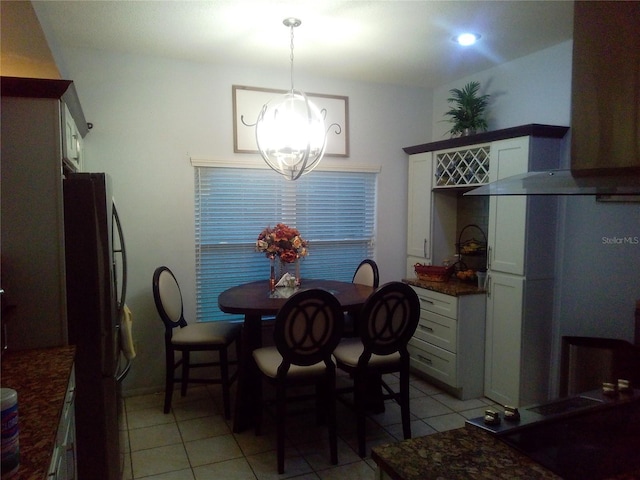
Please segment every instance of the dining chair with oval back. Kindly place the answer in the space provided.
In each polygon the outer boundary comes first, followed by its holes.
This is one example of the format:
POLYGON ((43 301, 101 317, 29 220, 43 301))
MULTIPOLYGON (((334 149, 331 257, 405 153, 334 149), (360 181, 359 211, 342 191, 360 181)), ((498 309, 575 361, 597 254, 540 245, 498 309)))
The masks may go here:
POLYGON ((204 322, 188 324, 184 316, 182 296, 179 285, 172 271, 166 265, 155 269, 152 285, 154 300, 161 319, 165 327, 165 390, 164 413, 170 412, 175 381, 180 383, 182 396, 186 396, 188 383, 211 384, 220 384, 222 388, 224 415, 228 420, 231 416, 230 387, 237 375, 238 371, 229 374, 229 365, 237 364, 237 360, 229 361, 228 354, 228 347, 235 342, 237 358, 240 359, 240 335, 243 323, 230 321, 220 322, 204 322), (192 368, 218 367, 220 372, 219 376, 204 378, 190 378, 190 372, 192 368), (218 352, 218 359, 207 362, 191 362, 191 352, 218 352), (182 376, 176 376, 175 370, 182 366, 182 376), (176 360, 176 352, 182 355, 176 360))
POLYGON ((367 412, 367 386, 373 378, 382 378, 383 374, 398 372, 400 376, 399 391, 394 391, 384 380, 379 380, 386 392, 382 396, 384 400, 393 399, 400 405, 404 439, 411 438, 409 391, 409 354, 407 348, 407 343, 414 333, 418 324, 420 312, 420 304, 416 293, 410 286, 401 282, 391 282, 382 286, 371 295, 363 306, 359 317, 358 338, 344 338, 333 352, 338 368, 350 374, 353 379, 354 406, 357 422, 358 452, 361 457, 366 457, 365 423, 367 412))
MULTIPOLYGON (((351 283, 370 286, 377 289, 379 285, 379 272, 377 264, 373 259, 363 259, 355 270, 351 283)), ((353 337, 357 335, 357 312, 345 312, 344 320, 345 324, 343 336, 348 337, 353 337)))
MULTIPOLYGON (((339 302, 334 295, 325 290, 317 289, 300 290, 289 298, 276 315, 274 330, 274 346, 263 347, 253 351, 253 357, 262 377, 276 387, 277 459, 278 474, 284 474, 284 455, 286 407, 288 402, 297 398, 308 398, 299 396, 287 397, 288 387, 308 385, 315 386, 316 405, 318 418, 326 418, 329 433, 330 455, 332 464, 337 464, 337 446, 335 392, 336 373, 332 353, 341 338, 343 325, 343 313, 339 302)), ((256 433, 260 434, 263 406, 261 386, 256 389, 256 433)))

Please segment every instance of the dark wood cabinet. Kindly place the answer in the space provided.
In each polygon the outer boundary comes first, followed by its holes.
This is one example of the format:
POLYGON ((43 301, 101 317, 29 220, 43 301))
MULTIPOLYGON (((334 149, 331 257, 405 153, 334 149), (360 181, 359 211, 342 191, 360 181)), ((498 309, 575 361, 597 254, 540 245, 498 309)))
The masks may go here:
POLYGON ((587 174, 640 173, 640 36, 637 29, 640 24, 640 1, 575 1, 571 116, 572 146, 571 169, 577 174, 587 174))

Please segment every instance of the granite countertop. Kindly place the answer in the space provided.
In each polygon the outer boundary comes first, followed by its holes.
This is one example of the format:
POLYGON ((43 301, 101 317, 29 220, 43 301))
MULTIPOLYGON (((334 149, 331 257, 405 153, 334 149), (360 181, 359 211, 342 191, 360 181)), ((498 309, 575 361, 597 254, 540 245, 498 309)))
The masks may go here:
POLYGON ((45 478, 50 464, 56 438, 56 434, 62 411, 75 355, 75 346, 17 351, 7 351, 2 355, 1 376, 2 387, 15 389, 18 393, 18 402, 20 465, 17 473, 11 480, 36 479, 40 480, 45 478))
POLYGON ((487 290, 476 287, 478 283, 464 282, 454 279, 450 279, 446 282, 440 282, 426 281, 415 278, 406 278, 401 281, 407 284, 433 291, 452 296, 456 296, 480 294, 485 294, 487 290))
MULTIPOLYGON (((461 428, 372 448, 372 458, 383 472, 394 480, 493 480, 499 478, 535 480, 540 479, 560 479, 562 478, 501 441, 482 429, 468 425, 461 428)), ((634 471, 614 476, 609 480, 628 480, 640 478, 640 471, 634 471)))
POLYGON ((381 470, 394 480, 472 480, 505 478, 534 480, 539 479, 561 479, 561 478, 518 452, 483 430, 470 426, 466 426, 461 428, 391 444, 379 446, 372 449, 372 458, 381 470))

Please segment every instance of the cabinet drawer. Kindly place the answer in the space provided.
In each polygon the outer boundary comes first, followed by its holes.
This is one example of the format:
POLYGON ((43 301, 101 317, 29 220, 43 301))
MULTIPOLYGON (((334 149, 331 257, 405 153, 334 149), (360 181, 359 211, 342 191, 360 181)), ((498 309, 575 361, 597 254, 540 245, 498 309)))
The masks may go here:
POLYGON ((432 312, 422 310, 421 313, 419 323, 415 332, 414 336, 419 339, 437 346, 453 353, 456 353, 457 320, 432 312))
POLYGON ((457 297, 443 294, 422 288, 412 286, 420 299, 421 309, 449 317, 457 320, 457 297))
POLYGON ((408 344, 408 349, 410 356, 412 366, 436 379, 441 381, 446 384, 457 388, 456 362, 457 360, 456 355, 418 339, 412 338, 408 344))

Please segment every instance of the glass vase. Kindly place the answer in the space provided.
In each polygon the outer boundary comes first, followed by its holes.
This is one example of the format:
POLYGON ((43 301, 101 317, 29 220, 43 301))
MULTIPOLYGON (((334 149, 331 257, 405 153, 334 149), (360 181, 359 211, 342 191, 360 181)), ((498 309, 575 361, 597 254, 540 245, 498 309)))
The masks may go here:
POLYGON ((269 283, 270 291, 273 292, 275 291, 276 280, 275 271, 275 260, 273 256, 271 256, 270 258, 269 256, 270 262, 270 272, 269 283))
POLYGON ((299 286, 299 259, 297 259, 293 262, 285 262, 281 260, 278 263, 278 269, 276 277, 276 283, 280 281, 284 275, 288 273, 290 276, 295 277, 295 282, 290 285, 285 285, 290 287, 299 286))

